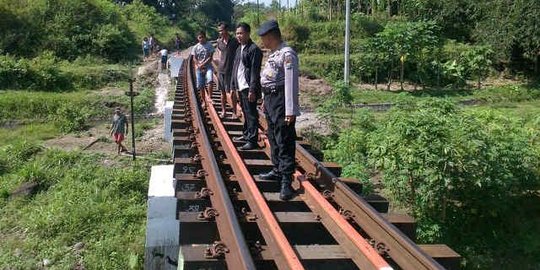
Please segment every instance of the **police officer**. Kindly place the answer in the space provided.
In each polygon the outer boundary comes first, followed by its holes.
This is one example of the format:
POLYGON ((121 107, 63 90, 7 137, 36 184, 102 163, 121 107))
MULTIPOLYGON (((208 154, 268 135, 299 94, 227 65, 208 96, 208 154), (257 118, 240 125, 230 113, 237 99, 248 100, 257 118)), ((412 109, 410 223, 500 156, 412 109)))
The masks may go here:
POLYGON ((261 37, 264 46, 271 50, 270 54, 261 73, 261 84, 264 95, 264 109, 268 125, 267 136, 270 143, 272 163, 274 167, 269 173, 259 175, 261 180, 281 180, 280 200, 289 200, 294 196, 294 191, 291 186, 292 180, 292 176, 295 170, 295 158, 296 136, 295 125, 296 117, 300 115, 298 98, 299 92, 299 85, 298 78, 299 74, 297 53, 283 42, 278 23, 273 19, 262 24, 258 32, 261 37))

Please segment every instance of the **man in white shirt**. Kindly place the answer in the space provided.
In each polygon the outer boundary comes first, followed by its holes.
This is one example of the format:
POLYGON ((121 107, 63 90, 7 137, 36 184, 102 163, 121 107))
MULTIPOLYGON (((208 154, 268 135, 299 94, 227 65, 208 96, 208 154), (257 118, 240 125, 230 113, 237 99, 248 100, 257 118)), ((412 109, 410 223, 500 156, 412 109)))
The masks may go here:
POLYGON ((258 148, 258 135, 259 117, 257 109, 257 100, 261 98, 261 92, 260 75, 262 59, 262 52, 256 44, 250 39, 250 26, 245 23, 239 23, 236 29, 236 37, 240 45, 237 49, 233 67, 231 87, 239 92, 239 96, 244 117, 243 135, 232 139, 235 141, 241 141, 246 143, 239 150, 250 150, 258 148))

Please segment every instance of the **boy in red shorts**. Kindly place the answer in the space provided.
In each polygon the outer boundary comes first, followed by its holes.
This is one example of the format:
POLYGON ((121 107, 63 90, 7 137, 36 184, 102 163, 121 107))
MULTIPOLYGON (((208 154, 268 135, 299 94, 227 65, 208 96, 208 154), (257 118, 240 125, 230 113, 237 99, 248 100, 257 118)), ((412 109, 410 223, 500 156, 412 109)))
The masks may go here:
POLYGON ((110 133, 112 137, 113 135, 114 140, 117 145, 117 150, 119 155, 122 152, 127 152, 126 148, 122 143, 125 137, 124 133, 125 134, 127 135, 128 131, 128 124, 127 117, 122 113, 120 108, 118 106, 115 110, 115 113, 113 117, 111 130, 110 133))

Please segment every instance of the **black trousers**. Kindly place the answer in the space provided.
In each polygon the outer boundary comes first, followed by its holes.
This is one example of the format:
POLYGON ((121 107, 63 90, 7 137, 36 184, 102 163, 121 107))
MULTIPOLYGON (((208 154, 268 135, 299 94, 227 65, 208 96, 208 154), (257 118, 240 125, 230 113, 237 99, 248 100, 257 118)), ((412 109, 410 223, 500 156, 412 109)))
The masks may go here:
POLYGON ((257 144, 258 140, 258 135, 259 117, 257 109, 257 102, 250 102, 248 98, 249 91, 246 89, 239 92, 240 96, 240 100, 241 106, 245 121, 243 127, 243 136, 247 141, 252 143, 257 144))
POLYGON ((296 169, 295 162, 296 132, 294 123, 287 125, 285 122, 285 102, 284 91, 279 91, 268 94, 265 94, 264 100, 265 112, 268 126, 267 135, 271 149, 271 157, 274 168, 282 174, 287 175, 292 175, 296 169))

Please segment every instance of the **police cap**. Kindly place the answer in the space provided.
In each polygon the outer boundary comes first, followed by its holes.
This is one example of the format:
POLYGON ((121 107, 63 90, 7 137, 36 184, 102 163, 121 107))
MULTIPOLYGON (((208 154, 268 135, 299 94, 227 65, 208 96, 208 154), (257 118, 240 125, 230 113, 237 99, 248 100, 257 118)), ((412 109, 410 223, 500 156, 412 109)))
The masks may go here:
POLYGON ((257 33, 259 36, 263 36, 270 32, 274 30, 279 30, 279 26, 277 21, 273 20, 269 20, 269 21, 264 22, 260 27, 257 33))

